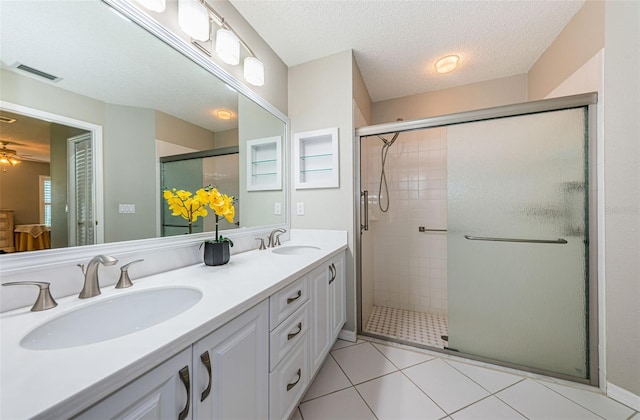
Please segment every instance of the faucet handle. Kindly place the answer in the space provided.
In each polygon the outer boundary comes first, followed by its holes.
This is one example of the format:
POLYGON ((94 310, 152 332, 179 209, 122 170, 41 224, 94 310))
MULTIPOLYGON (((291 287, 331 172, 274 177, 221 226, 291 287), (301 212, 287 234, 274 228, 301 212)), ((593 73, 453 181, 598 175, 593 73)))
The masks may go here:
POLYGON ((280 240, 280 236, 285 233, 286 233, 286 229, 279 229, 275 236, 275 242, 274 246, 280 246, 281 244, 280 240))
POLYGON ((264 241, 264 238, 258 237, 259 238, 255 238, 255 240, 259 240, 260 241, 259 250, 265 250, 266 248, 264 241))
POLYGON ((144 259, 138 259, 126 264, 121 267, 121 273, 118 282, 115 287, 118 289, 131 287, 133 284, 128 274, 128 268, 132 265, 144 261, 144 259))
POLYGON ((50 282, 40 282, 24 281, 22 282, 11 282, 3 283, 2 286, 18 286, 27 285, 38 286, 40 290, 37 298, 30 311, 41 311, 53 308, 57 306, 56 302, 53 298, 50 293, 50 282))

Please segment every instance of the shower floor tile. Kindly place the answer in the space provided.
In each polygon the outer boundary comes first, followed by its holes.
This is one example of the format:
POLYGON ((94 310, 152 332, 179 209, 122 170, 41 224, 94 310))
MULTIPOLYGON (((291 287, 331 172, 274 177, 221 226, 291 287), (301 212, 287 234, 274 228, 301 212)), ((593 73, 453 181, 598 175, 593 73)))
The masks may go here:
POLYGON ((366 326, 365 331, 370 333, 434 347, 443 348, 447 346, 447 342, 440 337, 448 335, 448 325, 446 316, 418 312, 400 309, 378 306, 374 306, 366 326))

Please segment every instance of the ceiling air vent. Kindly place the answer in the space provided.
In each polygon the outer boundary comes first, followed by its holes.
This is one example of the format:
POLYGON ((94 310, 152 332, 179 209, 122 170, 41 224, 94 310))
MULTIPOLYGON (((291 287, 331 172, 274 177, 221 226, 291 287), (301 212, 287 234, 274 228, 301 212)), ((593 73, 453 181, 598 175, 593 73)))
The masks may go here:
POLYGON ((57 82, 62 79, 61 78, 50 74, 40 70, 34 68, 23 64, 17 63, 14 67, 18 69, 49 80, 50 81, 57 82))

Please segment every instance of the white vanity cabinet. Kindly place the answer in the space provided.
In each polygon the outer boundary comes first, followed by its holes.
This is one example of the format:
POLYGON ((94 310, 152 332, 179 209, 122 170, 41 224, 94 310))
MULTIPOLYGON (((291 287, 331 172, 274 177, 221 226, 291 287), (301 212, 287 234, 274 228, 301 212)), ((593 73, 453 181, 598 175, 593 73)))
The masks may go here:
POLYGON ((270 297, 270 363, 269 386, 269 418, 273 420, 288 418, 303 395, 310 379, 309 346, 309 332, 312 325, 309 313, 310 295, 309 284, 309 275, 304 275, 270 297))
POLYGON ((179 353, 78 415, 79 419, 267 419, 276 420, 289 418, 299 403, 336 339, 345 321, 345 252, 340 252, 277 291, 268 298, 197 341, 179 353))
POLYGON ((345 252, 340 252, 296 281, 279 293, 270 298, 271 318, 273 330, 270 335, 271 361, 270 386, 270 420, 289 418, 306 391, 312 379, 324 361, 345 322, 346 311, 345 304, 345 279, 344 270, 345 252), (286 307, 287 300, 292 305, 301 306, 297 309, 286 307))
POLYGON ((242 314, 142 376, 82 413, 76 418, 89 420, 102 419, 179 419, 263 419, 268 416, 269 356, 268 300, 265 300, 242 314))
POLYGON ((192 379, 191 357, 192 353, 189 347, 119 390, 100 402, 73 418, 86 420, 105 419, 192 419, 191 386, 192 379))
POLYGON ((343 326, 345 322, 346 313, 345 298, 344 251, 312 271, 310 275, 310 286, 312 293, 312 317, 313 323, 311 333, 311 354, 312 372, 316 372, 320 367, 343 326))
POLYGON ((266 300, 249 310, 193 345, 193 388, 193 419, 259 419, 267 417, 268 409, 269 363, 269 349, 268 336, 269 332, 268 304, 266 300))

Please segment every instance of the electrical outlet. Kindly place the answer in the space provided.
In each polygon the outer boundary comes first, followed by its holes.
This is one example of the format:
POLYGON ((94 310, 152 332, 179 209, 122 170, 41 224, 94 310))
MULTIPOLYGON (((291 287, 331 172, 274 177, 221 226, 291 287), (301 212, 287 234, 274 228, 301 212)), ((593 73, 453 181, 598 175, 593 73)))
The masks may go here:
POLYGON ((302 216, 305 214, 304 207, 304 203, 302 202, 297 202, 297 215, 302 216))
POLYGON ((281 215, 282 210, 281 209, 281 202, 275 202, 274 210, 274 214, 277 215, 281 215))

